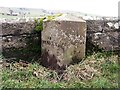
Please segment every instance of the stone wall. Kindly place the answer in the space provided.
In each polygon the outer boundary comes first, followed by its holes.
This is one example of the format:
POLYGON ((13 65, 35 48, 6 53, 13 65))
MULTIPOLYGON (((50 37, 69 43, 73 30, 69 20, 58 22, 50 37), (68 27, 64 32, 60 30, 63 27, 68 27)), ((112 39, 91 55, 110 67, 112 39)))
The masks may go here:
POLYGON ((118 25, 118 21, 110 21, 96 20, 98 21, 92 20, 88 20, 86 21, 87 23, 87 37, 91 43, 100 48, 105 50, 106 51, 117 50, 119 49, 119 45, 118 45, 120 41, 119 34, 120 36, 120 31, 118 25))
POLYGON ((0 31, 2 31, 1 36, 0 34, 0 38, 3 40, 1 40, 2 50, 3 52, 2 53, 5 58, 12 58, 16 59, 15 58, 23 60, 25 60, 29 58, 33 58, 37 53, 41 53, 38 51, 34 49, 40 49, 40 38, 39 34, 34 32, 35 23, 33 22, 9 22, 7 23, 1 23, 0 26, 2 27, 0 31))
POLYGON ((1 33, 2 39, 2 46, 3 48, 7 48, 16 47, 14 48, 25 47, 27 44, 27 40, 24 40, 29 36, 31 36, 31 34, 34 34, 34 30, 35 24, 34 22, 20 22, 22 23, 17 22, 15 23, 2 23, 1 28, 2 26, 2 35, 1 33))
MULTIPOLYGON (((99 47, 109 51, 110 50, 114 50, 118 49, 118 43, 119 39, 118 37, 120 33, 120 30, 118 28, 114 27, 117 22, 118 21, 111 21, 95 20, 88 20, 86 21, 87 25, 87 37, 94 45, 98 45, 99 47), (106 23, 111 23, 114 25, 112 26, 108 26, 110 25, 106 23)), ((2 38, 4 45, 3 43, 3 47, 5 46, 6 48, 6 44, 14 42, 14 46, 13 44, 14 47, 16 43, 17 45, 21 42, 22 43, 18 45, 20 46, 24 46, 21 41, 23 40, 24 42, 24 37, 35 34, 34 31, 35 23, 33 22, 19 22, 21 23, 17 22, 13 22, 15 23, 4 23, 0 24, 1 29, 0 31, 3 31, 0 34, 0 35, 2 38), (18 36, 22 38, 20 39, 16 39, 17 36, 18 38, 18 36)), ((10 45, 11 47, 13 46, 11 45, 10 45)))
MULTIPOLYGON (((3 31, 0 34, 0 44, 2 41, 2 45, 3 55, 8 58, 10 57, 13 58, 19 57, 20 59, 24 59, 32 56, 34 57, 38 52, 35 53, 34 51, 32 52, 29 51, 33 49, 31 48, 35 48, 36 50, 36 46, 34 45, 37 45, 37 48, 40 47, 41 42, 39 37, 41 37, 40 34, 35 33, 34 31, 35 23, 33 22, 14 22, 12 23, 1 23, 0 26, 0 31, 3 31), (21 49, 23 52, 25 48, 29 48, 28 52, 26 53, 21 53, 21 49), (16 50, 19 50, 19 54, 16 54, 16 50)), ((86 21, 87 27, 87 41, 86 43, 87 47, 91 45, 87 42, 91 42, 95 48, 96 47, 102 48, 106 51, 115 50, 119 50, 119 44, 120 40, 119 36, 120 34, 119 30, 120 31, 117 26, 117 21, 112 21, 94 20, 88 20, 86 21)), ((64 43, 66 43, 65 41, 64 43)), ((65 23, 64 24, 65 26, 65 23)), ((67 30, 66 31, 67 33, 67 30)), ((46 45, 47 47, 47 44, 46 45)))
POLYGON ((28 34, 32 33, 35 26, 35 23, 33 22, 16 22, 12 23, 2 23, 2 35, 5 35, 3 36, 8 35, 18 35, 28 33, 30 33, 28 34))

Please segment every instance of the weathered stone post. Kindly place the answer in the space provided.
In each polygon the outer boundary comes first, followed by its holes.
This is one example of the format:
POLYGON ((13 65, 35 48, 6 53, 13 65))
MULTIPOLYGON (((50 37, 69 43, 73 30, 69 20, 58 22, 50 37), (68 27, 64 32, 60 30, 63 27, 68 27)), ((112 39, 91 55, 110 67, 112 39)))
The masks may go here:
POLYGON ((42 57, 45 63, 46 61, 46 63, 50 62, 49 66, 54 63, 55 65, 55 63, 60 66, 63 65, 67 65, 73 62, 76 62, 76 60, 80 60, 81 59, 85 56, 86 38, 86 21, 83 20, 83 19, 75 17, 76 16, 64 15, 61 16, 49 21, 44 21, 43 23, 42 40, 42 49, 46 49, 44 50, 48 53, 42 57))

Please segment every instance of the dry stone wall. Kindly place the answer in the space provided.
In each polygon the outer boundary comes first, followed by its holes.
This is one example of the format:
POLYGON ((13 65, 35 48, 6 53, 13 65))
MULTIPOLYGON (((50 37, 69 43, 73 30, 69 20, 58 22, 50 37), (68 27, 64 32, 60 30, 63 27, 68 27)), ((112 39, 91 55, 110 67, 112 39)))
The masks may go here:
MULTIPOLYGON (((40 35, 34 32, 35 22, 31 21, 32 22, 22 22, 0 23, 0 31, 2 31, 0 34, 0 41, 3 51, 3 55, 5 51, 5 53, 9 56, 9 55, 14 56, 15 53, 11 53, 11 51, 8 51, 12 49, 21 48, 23 49, 27 47, 37 43, 39 46, 40 44, 40 40, 39 39, 40 35)), ((95 20, 86 20, 87 29, 86 32, 88 34, 86 34, 88 41, 89 41, 95 46, 99 46, 97 47, 102 48, 106 51, 115 50, 119 50, 119 46, 120 38, 119 39, 120 33, 118 27, 116 26, 118 22, 117 21, 113 21, 95 20), (112 25, 110 24, 111 22, 112 24, 112 25)), ((50 32, 52 36, 46 38, 47 33, 46 32, 45 34, 43 29, 42 38, 43 38, 42 43, 44 42, 44 47, 49 47, 48 44, 58 44, 58 47, 64 47, 65 51, 67 52, 71 52, 75 51, 71 43, 75 44, 79 44, 80 42, 81 41, 70 42, 69 38, 75 40, 75 38, 68 34, 71 34, 77 37, 79 37, 79 34, 80 36, 82 32, 78 32, 80 31, 77 27, 84 28, 85 27, 83 23, 83 25, 84 27, 79 26, 82 25, 77 22, 71 22, 71 25, 70 22, 60 21, 55 21, 51 23, 50 22, 46 22, 48 24, 44 25, 44 30, 47 25, 48 28, 47 29, 51 28, 50 29, 55 27, 57 29, 49 30, 48 31, 48 36, 50 36, 50 32), (60 38, 66 38, 61 35, 66 34, 67 36, 67 38, 61 41, 63 42, 59 43, 60 38), (74 28, 74 32, 70 31, 69 29, 70 28, 74 28), (55 40, 56 43, 48 42, 51 40, 55 40), (62 25, 64 31, 61 30, 61 26, 58 25, 62 25), (57 33, 59 33, 59 36, 56 36, 57 33), (71 48, 67 50, 68 47, 72 47, 71 48), (59 27, 54 26, 57 24, 59 27), (66 27, 69 27, 68 29, 68 31, 66 27), (65 33, 62 33, 63 32, 65 33), (69 43, 71 44, 68 44, 69 43)), ((55 52, 59 51, 58 54, 63 53, 62 49, 58 50, 56 49, 59 49, 55 47, 53 48, 54 49, 50 48, 50 52, 52 50, 57 50, 52 52, 55 52)), ((20 55, 17 57, 23 57, 24 59, 24 56, 27 58, 33 54, 28 54, 28 55, 20 56, 20 55)), ((80 47, 82 51, 85 52, 85 47, 82 47, 78 45, 73 45, 80 47)), ((46 54, 43 55, 43 59, 46 56, 44 55, 49 54, 46 50, 46 54)), ((53 60, 53 63, 56 63, 56 60, 53 60)), ((82 56, 86 56, 85 55, 83 52, 82 56)), ((72 54, 74 53, 70 53, 68 54, 72 54)), ((54 58, 54 56, 51 57, 54 58)), ((59 57, 57 58, 62 58, 60 57, 59 57)), ((89 42, 85 42, 87 43, 89 42)), ((86 44, 88 45, 90 44, 86 44)), ((67 53, 66 55, 68 55, 67 53)), ((49 64, 50 66, 50 63, 49 64)))
POLYGON ((3 23, 1 24, 2 30, 1 36, 2 38, 2 47, 5 48, 9 48, 13 47, 17 48, 21 47, 25 47, 27 42, 26 39, 26 38, 32 34, 33 34, 34 30, 35 24, 34 22, 20 22, 22 23, 16 22, 18 23, 3 23))
POLYGON ((17 22, 15 23, 2 23, 2 35, 18 35, 28 33, 32 33, 35 26, 35 23, 33 22, 17 22))
MULTIPOLYGON (((108 25, 107 23, 112 23, 114 25, 119 22, 115 21, 111 21, 95 20, 88 20, 86 21, 87 27, 87 37, 94 45, 98 45, 100 48, 104 48, 103 49, 108 51, 113 50, 117 50, 118 48, 118 44, 119 40, 120 30, 117 28, 113 26, 113 27, 108 25)), ((0 27, 1 34, 0 32, 0 38, 2 39, 3 43, 7 42, 6 43, 6 45, 9 41, 9 43, 13 41, 14 43, 14 40, 16 44, 19 42, 15 41, 15 40, 22 41, 20 40, 22 39, 24 42, 23 36, 24 37, 25 37, 31 34, 34 34, 34 30, 35 24, 34 22, 19 22, 21 23, 17 22, 13 22, 15 23, 1 23, 0 25, 1 29, 0 27), (17 37, 15 36, 19 36, 21 37, 21 39, 14 39, 17 37)), ((4 43, 3 46, 4 47, 5 44, 4 43)), ((23 46, 25 45, 20 45, 23 46)))
POLYGON ((104 49, 105 51, 118 50, 119 50, 119 46, 120 38, 119 39, 120 31, 118 25, 118 21, 114 20, 116 21, 109 21, 105 20, 107 21, 103 20, 105 21, 101 20, 88 20, 86 21, 87 23, 87 37, 91 43, 100 48, 104 49))
POLYGON ((40 38, 39 34, 35 33, 34 31, 35 23, 33 22, 4 22, 6 23, 2 23, 0 24, 1 30, 0 30, 2 33, 0 34, 1 42, 0 42, 2 50, 2 53, 5 58, 9 60, 13 59, 18 60, 18 59, 23 60, 27 60, 29 58, 33 58, 38 52, 39 51, 35 52, 34 48, 35 50, 37 45, 37 48, 40 47, 39 36, 40 38))

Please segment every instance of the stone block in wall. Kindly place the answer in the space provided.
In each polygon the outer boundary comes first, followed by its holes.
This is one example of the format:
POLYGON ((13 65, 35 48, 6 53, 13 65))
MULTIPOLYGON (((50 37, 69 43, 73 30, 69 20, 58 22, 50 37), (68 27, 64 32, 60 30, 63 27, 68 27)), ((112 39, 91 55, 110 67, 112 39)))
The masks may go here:
POLYGON ((11 23, 2 23, 2 35, 12 35, 10 34, 14 35, 18 35, 26 33, 32 33, 34 31, 35 23, 33 22, 15 22, 11 23))
POLYGON ((26 37, 20 36, 5 36, 7 37, 2 37, 2 48, 14 48, 12 47, 16 48, 25 47, 27 46, 26 37))
POLYGON ((118 50, 119 46, 118 45, 119 41, 118 43, 118 37, 120 33, 116 31, 117 32, 113 32, 101 33, 100 32, 91 34, 91 41, 95 46, 99 46, 99 48, 104 49, 102 50, 109 51, 118 50))
POLYGON ((35 34, 28 34, 30 35, 23 34, 25 35, 13 36, 6 36, 0 37, 0 39, 2 39, 1 43, 0 43, 2 46, 2 54, 6 59, 10 60, 14 58, 14 60, 19 60, 17 59, 24 60, 28 60, 28 57, 30 61, 32 57, 33 59, 37 53, 38 54, 39 53, 40 55, 40 45, 39 40, 40 42, 39 37, 39 35, 35 34))
POLYGON ((5 36, 1 37, 2 39, 2 46, 3 50, 5 47, 5 49, 14 48, 25 48, 29 46, 33 43, 39 42, 39 40, 37 39, 39 39, 38 35, 34 34, 30 34, 28 35, 24 34, 22 35, 16 36, 8 35, 10 36, 5 36))
POLYGON ((42 40, 42 49, 44 49, 48 52, 47 53, 43 59, 45 63, 49 62, 53 62, 54 59, 55 60, 57 61, 54 61, 54 65, 56 63, 60 65, 67 65, 73 62, 76 62, 76 60, 80 60, 81 59, 85 56, 86 42, 86 21, 83 20, 79 18, 77 18, 73 16, 69 16, 65 15, 67 16, 61 16, 57 18, 50 21, 44 21, 43 23, 42 40))

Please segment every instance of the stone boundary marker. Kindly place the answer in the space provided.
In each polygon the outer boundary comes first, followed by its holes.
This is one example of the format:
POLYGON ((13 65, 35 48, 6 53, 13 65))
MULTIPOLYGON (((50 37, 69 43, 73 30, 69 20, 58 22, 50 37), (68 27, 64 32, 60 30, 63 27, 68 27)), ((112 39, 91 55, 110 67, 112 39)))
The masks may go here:
MULTIPOLYGON (((47 53, 46 57, 46 61, 52 62, 54 60, 53 64, 54 63, 56 62, 59 66, 63 65, 67 65, 73 62, 76 62, 76 60, 80 60, 81 59, 85 56, 86 42, 86 21, 82 20, 84 19, 74 17, 74 16, 67 15, 63 15, 61 16, 56 18, 52 20, 48 21, 45 20, 43 23, 42 39, 42 49, 44 49, 47 53)), ((44 59, 45 61, 45 58, 44 59)))

